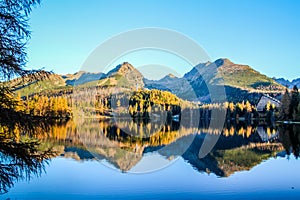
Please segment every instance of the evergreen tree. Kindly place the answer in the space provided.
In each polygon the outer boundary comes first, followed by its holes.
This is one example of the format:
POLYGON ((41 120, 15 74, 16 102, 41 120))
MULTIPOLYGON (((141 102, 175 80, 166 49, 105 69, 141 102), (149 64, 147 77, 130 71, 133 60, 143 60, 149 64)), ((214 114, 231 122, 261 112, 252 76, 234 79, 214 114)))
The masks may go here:
POLYGON ((281 119, 287 119, 289 118, 290 106, 290 97, 288 89, 286 88, 285 92, 282 97, 281 101, 280 116, 281 119))
POLYGON ((289 118, 291 119, 293 118, 293 114, 296 113, 298 113, 299 96, 299 92, 297 86, 295 85, 292 90, 291 93, 291 98, 289 108, 289 118))
POLYGON ((299 103, 297 108, 297 112, 296 110, 293 115, 293 119, 297 121, 300 121, 300 103, 299 103))

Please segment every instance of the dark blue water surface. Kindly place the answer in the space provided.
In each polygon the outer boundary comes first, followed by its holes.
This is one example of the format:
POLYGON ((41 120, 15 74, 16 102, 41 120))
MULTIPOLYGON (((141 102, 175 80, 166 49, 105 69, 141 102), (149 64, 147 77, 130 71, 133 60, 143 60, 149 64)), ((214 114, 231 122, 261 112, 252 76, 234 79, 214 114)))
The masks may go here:
POLYGON ((29 181, 23 181, 16 183, 14 187, 6 194, 0 197, 4 199, 8 198, 13 199, 113 199, 117 198, 128 199, 201 199, 241 199, 272 198, 276 199, 300 197, 300 162, 293 157, 289 159, 285 158, 272 158, 256 166, 249 171, 243 171, 235 173, 229 177, 223 178, 218 178, 215 174, 200 173, 195 170, 181 158, 177 159, 174 163, 167 167, 154 172, 142 174, 122 173, 106 166, 97 161, 78 161, 66 158, 59 157, 53 159, 46 168, 46 173, 37 178, 33 178, 29 181))

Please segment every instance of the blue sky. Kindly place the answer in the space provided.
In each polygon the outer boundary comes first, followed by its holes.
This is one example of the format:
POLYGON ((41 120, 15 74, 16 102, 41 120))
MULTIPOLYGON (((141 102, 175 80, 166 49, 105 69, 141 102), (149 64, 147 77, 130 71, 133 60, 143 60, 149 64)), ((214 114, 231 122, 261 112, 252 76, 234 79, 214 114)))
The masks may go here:
MULTIPOLYGON (((157 27, 175 30, 191 38, 203 47, 212 60, 225 57, 237 63, 250 65, 255 69, 266 75, 287 78, 291 80, 300 77, 300 69, 298 59, 300 51, 300 1, 282 0, 265 1, 253 0, 215 0, 205 1, 163 0, 125 1, 109 0, 43 0, 41 5, 33 10, 30 21, 32 36, 28 46, 28 68, 44 68, 61 74, 77 72, 87 57, 99 44, 119 33, 137 28, 150 27, 157 27)), ((179 73, 186 73, 189 67, 183 66, 185 62, 178 62, 173 64, 179 73)), ((137 65, 146 64, 135 60, 132 64, 137 65)))

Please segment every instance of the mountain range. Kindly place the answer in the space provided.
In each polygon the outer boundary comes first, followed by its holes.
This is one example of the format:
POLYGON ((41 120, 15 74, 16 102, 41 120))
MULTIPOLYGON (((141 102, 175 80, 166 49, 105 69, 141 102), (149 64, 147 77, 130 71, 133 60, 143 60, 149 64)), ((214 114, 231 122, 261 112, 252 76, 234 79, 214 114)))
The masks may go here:
POLYGON ((149 80, 145 80, 146 87, 153 88, 164 89, 166 88, 180 97, 184 99, 205 101, 209 100, 208 84, 223 87, 224 85, 227 97, 230 101, 239 101, 239 99, 253 99, 254 93, 280 93, 284 87, 272 79, 256 71, 247 65, 236 64, 227 59, 219 59, 213 62, 201 63, 197 65, 190 71, 180 78, 169 75, 157 81, 149 80))
MULTIPOLYGON (((94 73, 81 71, 74 74, 59 75, 57 74, 51 74, 48 80, 44 80, 36 82, 28 82, 21 87, 16 87, 16 90, 23 96, 41 92, 54 91, 58 91, 75 86, 79 86, 121 87, 133 90, 133 89, 140 88, 166 90, 176 94, 179 98, 195 101, 201 101, 206 102, 210 101, 210 96, 207 85, 212 85, 225 88, 228 101, 238 101, 246 99, 254 99, 262 93, 267 93, 276 97, 281 94, 285 87, 282 85, 288 85, 299 84, 300 79, 295 80, 291 83, 283 79, 273 79, 262 74, 247 65, 236 64, 225 58, 221 58, 213 62, 200 63, 194 67, 182 77, 176 77, 171 73, 159 80, 148 80, 136 69, 130 63, 125 62, 117 66, 107 73, 94 73)), ((16 84, 18 79, 16 79, 10 82, 16 84)))
POLYGON ((276 82, 291 89, 292 88, 296 85, 299 89, 300 87, 300 78, 295 79, 291 81, 288 80, 283 78, 273 78, 276 82))

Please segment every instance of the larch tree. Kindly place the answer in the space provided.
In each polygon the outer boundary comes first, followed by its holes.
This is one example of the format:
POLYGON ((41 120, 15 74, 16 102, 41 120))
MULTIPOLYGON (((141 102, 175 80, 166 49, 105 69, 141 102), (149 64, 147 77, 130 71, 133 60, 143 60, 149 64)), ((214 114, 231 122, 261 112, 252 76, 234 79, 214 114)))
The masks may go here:
POLYGON ((40 0, 0 0, 0 98, 0 126, 8 127, 9 132, 13 132, 15 126, 21 127, 28 132, 32 132, 36 126, 47 126, 38 119, 38 118, 16 109, 17 104, 16 98, 11 98, 15 96, 12 86, 6 82, 16 77, 20 77, 25 80, 35 80, 46 78, 48 73, 46 73, 42 70, 32 70, 26 69, 27 56, 26 45, 30 37, 30 33, 28 21, 29 19, 29 15, 34 7, 40 3, 40 0))
POLYGON ((19 103, 20 97, 16 98, 12 87, 6 82, 14 78, 28 76, 33 80, 39 79, 40 71, 25 69, 26 59, 26 46, 27 42, 30 37, 30 33, 28 23, 28 17, 32 9, 35 5, 39 4, 40 0, 0 0, 0 128, 0 150, 1 154, 0 165, 0 194, 7 192, 14 184, 14 182, 24 179, 29 180, 32 175, 40 175, 44 168, 43 160, 52 157, 54 154, 52 150, 40 150, 39 141, 30 139, 20 140, 20 134, 25 132, 29 134, 38 133, 37 127, 44 129, 48 128, 48 125, 38 117, 27 114, 19 103))
POLYGON ((3 81, 10 80, 11 78, 33 74, 38 71, 25 69, 25 67, 27 60, 26 45, 30 37, 30 32, 28 22, 28 18, 31 11, 34 6, 40 3, 40 0, 1 0, 0 3, 0 68, 0 76, 3 81))

